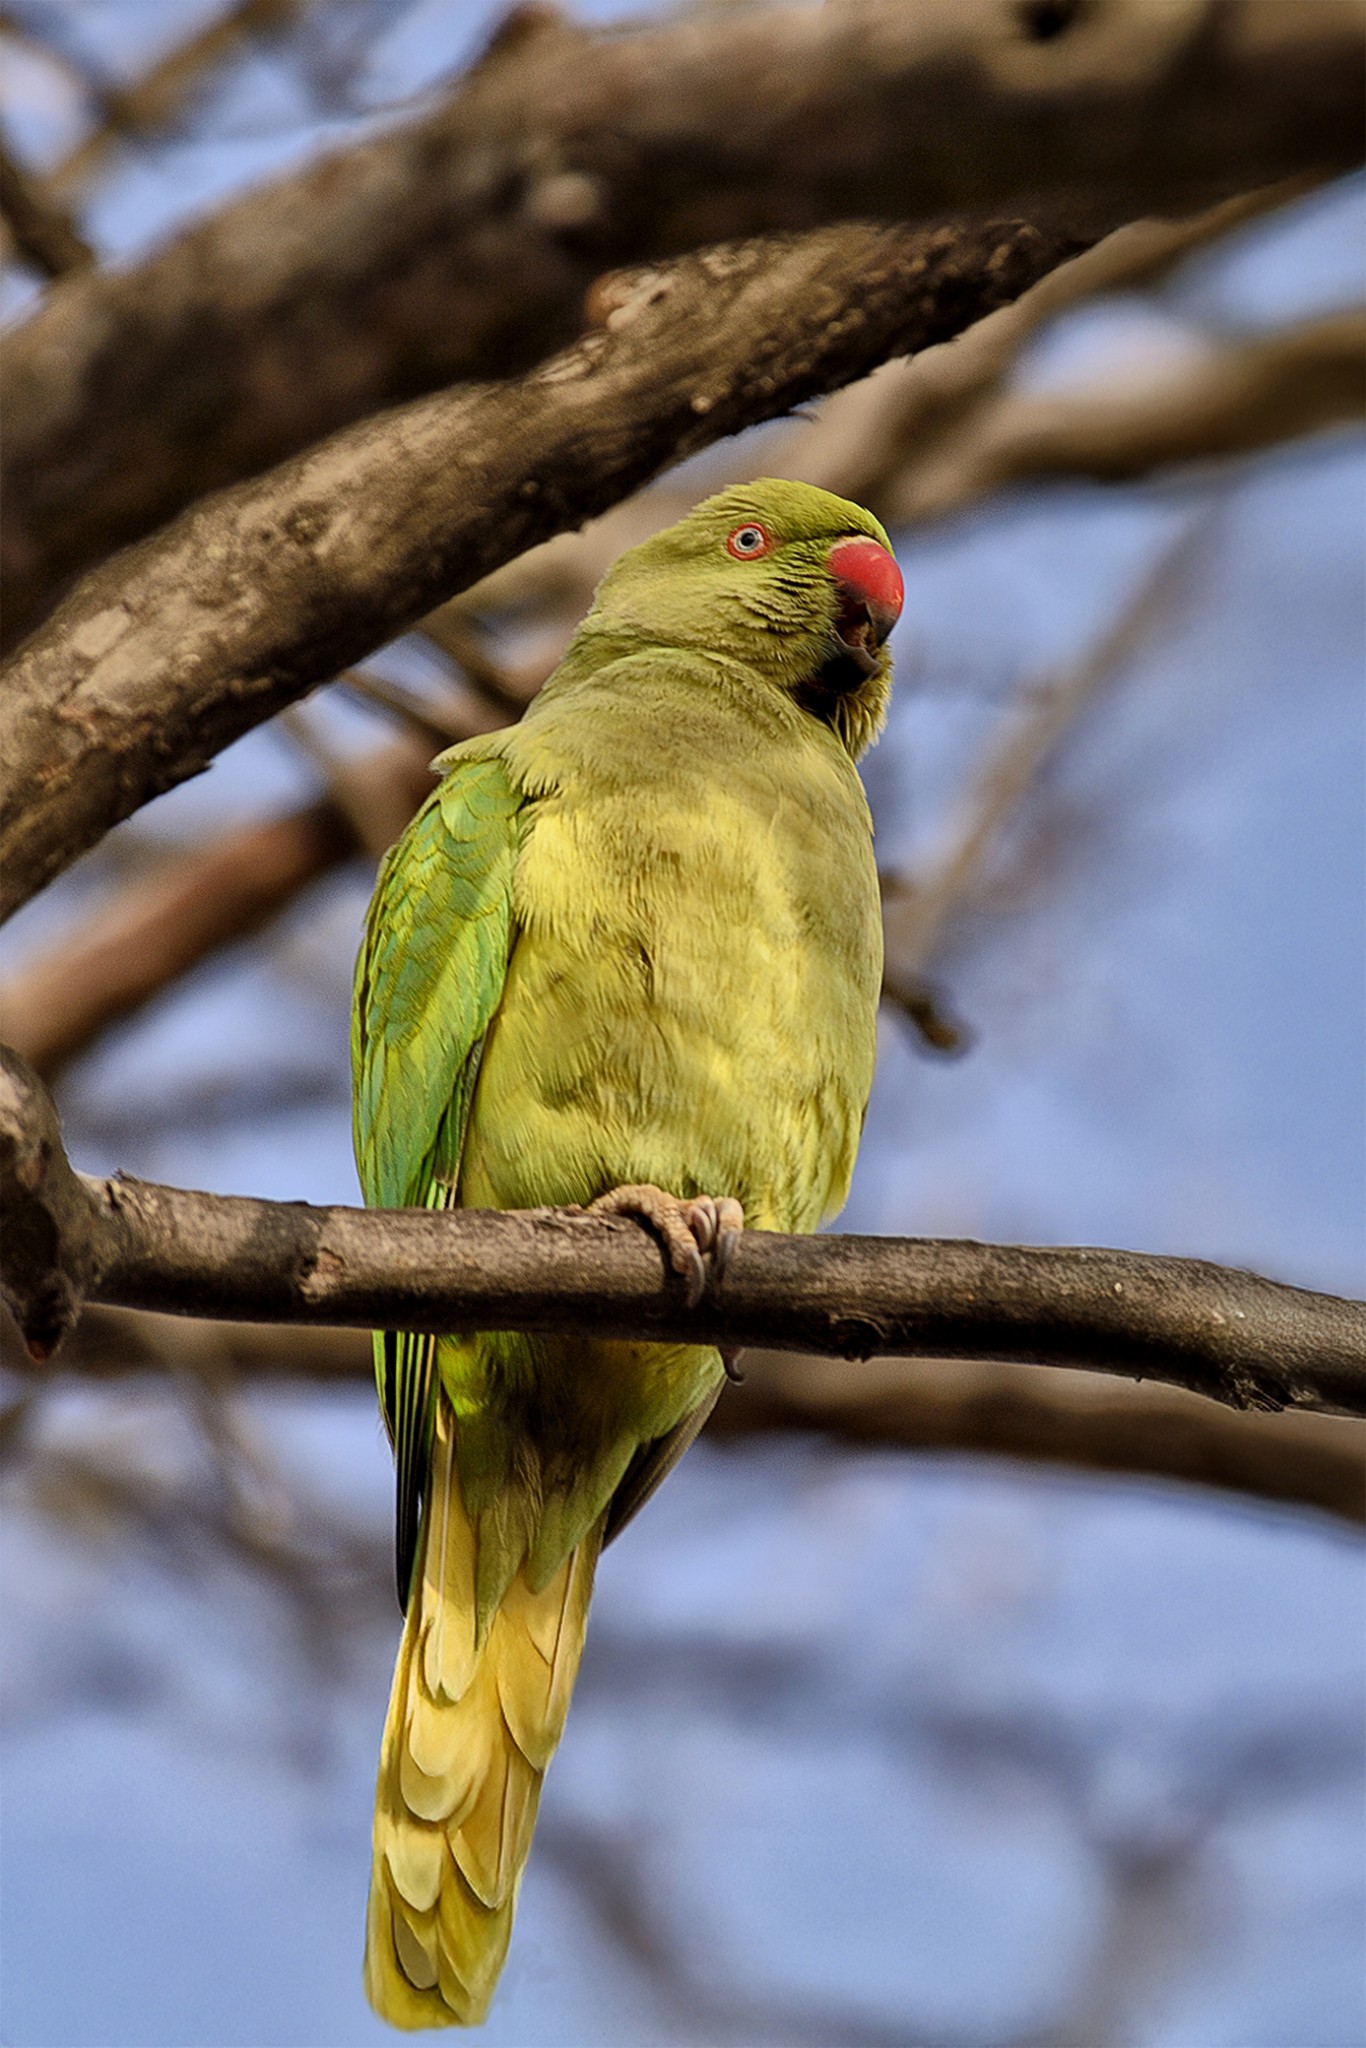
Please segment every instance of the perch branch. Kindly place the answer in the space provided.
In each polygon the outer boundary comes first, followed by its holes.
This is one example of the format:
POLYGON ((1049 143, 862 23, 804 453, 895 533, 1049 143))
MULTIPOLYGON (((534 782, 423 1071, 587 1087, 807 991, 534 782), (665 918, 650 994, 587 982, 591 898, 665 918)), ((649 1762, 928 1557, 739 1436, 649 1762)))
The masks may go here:
POLYGON ((591 281, 604 269, 729 239, 852 219, 911 220, 1026 212, 1084 242, 1139 215, 1189 211, 1286 176, 1329 174, 1361 160, 1362 0, 1193 0, 1178 6, 1118 0, 1034 7, 995 0, 848 0, 819 9, 790 4, 711 10, 626 33, 588 34, 541 5, 516 9, 481 60, 432 113, 256 189, 130 268, 71 282, 13 336, 6 354, 5 630, 26 631, 75 573, 168 519, 196 495, 255 472, 367 413, 463 378, 516 372, 572 338, 591 281))
POLYGON ((924 1355, 1078 1366, 1159 1380, 1236 1406, 1366 1415, 1366 1306, 1193 1260, 1096 1249, 1003 1247, 970 1242, 745 1234, 722 1285, 693 1308, 646 1231, 632 1222, 557 1210, 522 1212, 371 1211, 210 1195, 131 1180, 83 1178, 69 1167, 49 1097, 21 1061, 7 1053, 0 1074, 0 1189, 8 1219, 1 1270, 6 1298, 33 1357, 49 1357, 87 1300, 218 1318, 412 1329, 592 1330, 598 1336, 809 1351, 849 1358, 924 1355))

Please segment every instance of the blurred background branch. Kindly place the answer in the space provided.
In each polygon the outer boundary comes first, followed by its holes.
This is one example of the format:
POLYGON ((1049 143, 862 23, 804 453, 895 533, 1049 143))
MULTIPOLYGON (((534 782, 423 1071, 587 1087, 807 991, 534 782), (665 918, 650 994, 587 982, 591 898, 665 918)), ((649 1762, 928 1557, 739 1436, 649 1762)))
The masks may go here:
MULTIPOLYGON (((709 1439, 737 1439, 771 1430, 815 1433, 853 1444, 991 1456, 1189 1483, 1317 1509, 1358 1524, 1366 1520, 1366 1427, 1342 1418, 1238 1413, 1174 1388, 1062 1369, 934 1359, 864 1361, 855 1371, 837 1360, 757 1349, 744 1353, 744 1383, 726 1389, 707 1426, 709 1439)), ((190 1375, 208 1368, 213 1383, 312 1382, 370 1385, 375 1367, 367 1333, 187 1319, 91 1305, 62 1349, 61 1371, 101 1379, 165 1371, 170 1360, 190 1375)), ((2 1362, 28 1392, 44 1385, 6 1321, 0 1328, 2 1362)))
POLYGON ((0 138, 0 217, 17 254, 51 280, 88 268, 95 259, 69 217, 36 176, 22 167, 4 140, 0 138))

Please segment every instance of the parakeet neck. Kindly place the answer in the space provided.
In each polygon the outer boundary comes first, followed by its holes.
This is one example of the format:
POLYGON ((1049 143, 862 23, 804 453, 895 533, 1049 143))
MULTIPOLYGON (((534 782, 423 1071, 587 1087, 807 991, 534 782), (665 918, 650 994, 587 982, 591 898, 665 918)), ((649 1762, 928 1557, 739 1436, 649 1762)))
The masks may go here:
POLYGON ((890 690, 890 660, 884 655, 874 675, 864 678, 856 689, 828 689, 819 676, 774 674, 729 652, 643 641, 635 626, 590 614, 579 627, 557 671, 537 700, 551 703, 571 695, 578 704, 589 700, 614 664, 633 656, 650 656, 655 663, 660 689, 677 688, 696 710, 696 691, 712 691, 733 714, 764 729, 797 738, 811 724, 830 732, 855 763, 882 729, 890 690))

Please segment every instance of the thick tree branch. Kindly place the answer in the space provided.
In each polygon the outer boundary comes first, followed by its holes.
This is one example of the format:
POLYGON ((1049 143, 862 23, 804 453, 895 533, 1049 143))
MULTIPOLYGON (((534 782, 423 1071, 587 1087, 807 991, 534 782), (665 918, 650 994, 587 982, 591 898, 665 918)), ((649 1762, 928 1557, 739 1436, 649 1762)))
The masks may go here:
POLYGON ((889 355, 939 342, 1019 293, 1068 252, 1026 222, 928 230, 832 229, 799 240, 715 249, 632 279, 606 325, 518 383, 462 388, 361 423, 276 470, 198 505, 167 529, 90 574, 6 669, 4 796, 0 809, 0 911, 6 914, 145 800, 202 769, 220 748, 528 546, 600 512, 679 457, 868 372, 889 355))
POLYGON ((378 1212, 220 1197, 129 1180, 93 1180, 74 1174, 62 1151, 51 1102, 21 1061, 6 1053, 0 1102, 0 1194, 10 1220, 4 1247, 4 1292, 33 1356, 49 1355, 86 1300, 210 1317, 418 1329, 587 1330, 624 1338, 752 1344, 853 1358, 900 1354, 1074 1365, 1160 1380, 1238 1406, 1366 1415, 1366 1306, 1196 1261, 1105 1250, 1005 1247, 963 1242, 745 1234, 721 1288, 692 1308, 658 1248, 635 1223, 565 1212, 378 1212))
MULTIPOLYGON (((1085 300, 1153 285, 1187 257, 1297 196, 1298 188, 1285 184, 1230 200, 1192 219, 1135 221, 1049 271, 1025 292, 950 340, 883 365, 876 373, 826 399, 815 417, 793 427, 776 454, 764 458, 779 472, 857 500, 884 518, 887 498, 911 458, 934 461, 941 444, 968 436, 1003 388, 1022 352, 1043 326, 1085 300)), ((599 578, 622 551, 680 517, 690 502, 684 492, 666 482, 614 508, 579 533, 564 533, 517 558, 456 600, 450 610, 520 611, 527 606, 549 607, 565 617, 565 631, 586 607, 599 578)), ((730 475, 737 482, 754 473, 738 461, 730 475)))
POLYGON ((6 630, 23 631, 75 572, 170 516, 196 494, 258 470, 367 412, 461 378, 523 368, 573 335, 585 289, 601 269, 720 240, 853 218, 932 220, 953 213, 1028 212, 1088 239, 1140 214, 1187 211, 1279 177, 1334 171, 1361 158, 1364 15, 1360 0, 1084 0, 1040 9, 1009 0, 842 0, 841 6, 716 9, 631 33, 592 37, 539 6, 519 9, 484 59, 433 114, 244 197, 139 266, 69 285, 12 340, 7 356, 6 630))

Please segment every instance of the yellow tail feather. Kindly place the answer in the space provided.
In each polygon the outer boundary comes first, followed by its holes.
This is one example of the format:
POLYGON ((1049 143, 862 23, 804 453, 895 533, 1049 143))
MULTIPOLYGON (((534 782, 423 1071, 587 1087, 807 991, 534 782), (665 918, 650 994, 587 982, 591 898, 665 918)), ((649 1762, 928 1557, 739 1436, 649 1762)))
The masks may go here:
POLYGON ((466 1513, 455 1467, 452 1417, 447 1402, 438 1395, 428 1505, 417 1586, 411 1599, 394 1678, 379 1765, 365 1967, 365 1992, 380 2017, 402 2028, 478 2023, 485 2017, 507 1949, 520 1877, 530 1843, 544 1770, 559 1739, 582 1648, 601 1524, 569 1555, 543 1590, 533 1592, 520 1568, 481 1638, 476 1642, 476 1531, 466 1513))

